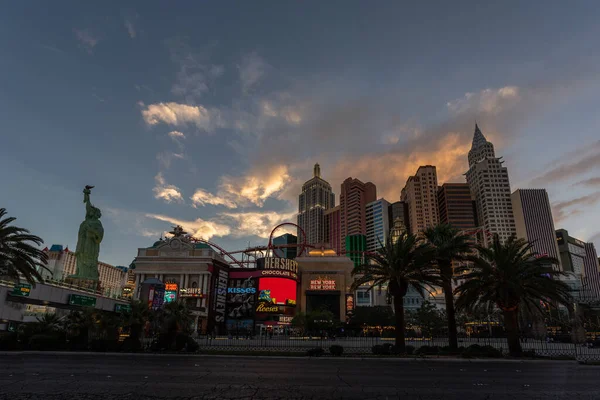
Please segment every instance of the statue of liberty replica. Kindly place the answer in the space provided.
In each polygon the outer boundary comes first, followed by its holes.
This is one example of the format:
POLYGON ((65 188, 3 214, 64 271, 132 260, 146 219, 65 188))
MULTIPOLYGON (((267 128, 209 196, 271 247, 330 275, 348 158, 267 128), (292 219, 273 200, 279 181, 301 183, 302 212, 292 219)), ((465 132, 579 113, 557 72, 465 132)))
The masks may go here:
POLYGON ((90 201, 90 194, 93 187, 88 185, 83 189, 84 197, 84 202, 86 206, 86 212, 85 219, 80 225, 76 250, 76 274, 69 276, 68 281, 95 290, 99 288, 98 257, 99 256, 100 244, 103 238, 104 230, 100 221, 101 213, 100 209, 92 205, 90 201))

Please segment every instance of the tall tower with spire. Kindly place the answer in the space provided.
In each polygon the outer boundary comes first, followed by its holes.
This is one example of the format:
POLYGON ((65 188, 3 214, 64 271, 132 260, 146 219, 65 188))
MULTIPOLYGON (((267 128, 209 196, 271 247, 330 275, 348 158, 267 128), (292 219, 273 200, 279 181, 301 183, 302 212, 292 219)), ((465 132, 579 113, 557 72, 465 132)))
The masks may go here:
MULTIPOLYGON (((304 230, 308 244, 324 243, 326 238, 324 212, 329 209, 335 207, 335 196, 329 183, 321 178, 321 171, 319 163, 314 165, 313 176, 310 180, 306 181, 302 187, 302 192, 299 196, 299 211, 297 220, 298 225, 304 230)), ((302 240, 302 234, 298 231, 298 241, 302 240)))
POLYGON ((501 157, 496 157, 493 144, 486 139, 477 124, 476 125, 471 149, 468 154, 469 169, 465 175, 473 199, 475 200, 478 226, 483 230, 480 239, 483 244, 487 246, 491 241, 492 235, 498 234, 502 242, 506 241, 510 236, 516 235, 516 229, 511 197, 510 184, 507 170, 501 157))

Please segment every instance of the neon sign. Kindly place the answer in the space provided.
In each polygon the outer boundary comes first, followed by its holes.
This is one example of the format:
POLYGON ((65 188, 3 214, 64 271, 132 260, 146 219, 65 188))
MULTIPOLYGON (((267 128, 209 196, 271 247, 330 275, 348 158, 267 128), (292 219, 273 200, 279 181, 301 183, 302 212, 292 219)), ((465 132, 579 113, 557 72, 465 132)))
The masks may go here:
POLYGON ((227 293, 240 294, 252 294, 256 293, 256 288, 250 288, 234 287, 230 287, 227 289, 227 293))
POLYGON ((323 279, 321 278, 313 280, 310 281, 310 290, 336 290, 336 282, 334 279, 326 278, 323 279))
POLYGON ((261 313, 275 313, 279 312, 279 307, 276 305, 272 305, 268 303, 262 302, 256 307, 256 312, 261 313))

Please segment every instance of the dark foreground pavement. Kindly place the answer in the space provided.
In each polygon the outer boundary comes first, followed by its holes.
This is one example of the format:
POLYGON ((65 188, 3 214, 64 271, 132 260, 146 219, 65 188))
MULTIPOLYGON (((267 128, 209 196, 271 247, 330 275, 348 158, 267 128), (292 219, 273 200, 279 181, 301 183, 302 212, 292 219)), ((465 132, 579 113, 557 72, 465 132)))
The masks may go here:
POLYGON ((600 399, 600 367, 579 365, 573 362, 540 361, 536 362, 406 360, 312 359, 254 358, 206 356, 151 356, 145 355, 1 354, 0 359, 0 399, 91 399, 253 399, 458 399, 462 400, 533 399, 600 399))

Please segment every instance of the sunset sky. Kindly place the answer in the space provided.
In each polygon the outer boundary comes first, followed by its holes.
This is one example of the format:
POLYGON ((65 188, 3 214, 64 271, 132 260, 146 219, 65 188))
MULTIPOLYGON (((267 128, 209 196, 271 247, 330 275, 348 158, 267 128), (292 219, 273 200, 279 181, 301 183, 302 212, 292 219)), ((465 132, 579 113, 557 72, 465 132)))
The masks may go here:
POLYGON ((415 4, 396 1, 356 1, 126 2, 27 1, 6 3, 0 16, 0 106, 2 121, 0 148, 0 205, 22 225, 43 238, 47 244, 60 243, 75 249, 78 227, 85 215, 82 190, 86 184, 95 185, 91 201, 102 210, 105 235, 99 259, 115 265, 129 265, 139 247, 149 246, 175 223, 232 251, 265 243, 271 228, 282 221, 294 221, 301 184, 311 177, 313 163, 320 162, 322 177, 331 183, 337 196, 342 180, 349 176, 376 183, 379 196, 395 202, 406 180, 422 164, 436 164, 440 182, 463 182, 475 121, 507 165, 512 188, 547 188, 553 205, 556 228, 565 228, 572 235, 600 246, 600 56, 598 50, 600 3, 592 1, 447 2, 415 4))

